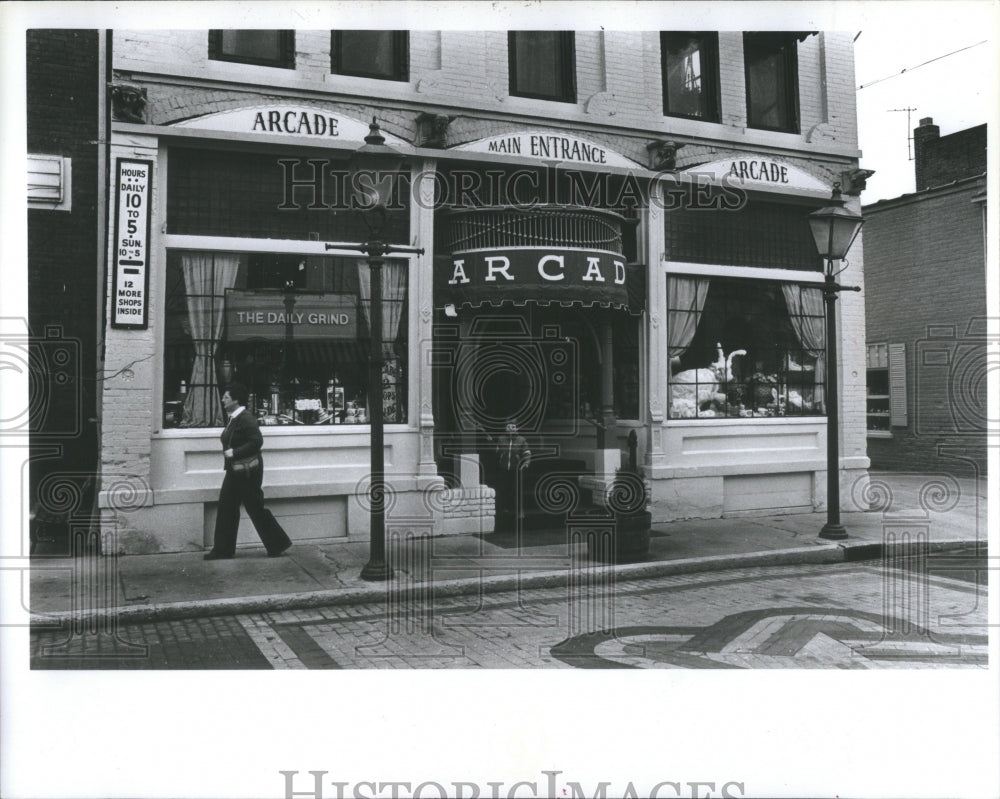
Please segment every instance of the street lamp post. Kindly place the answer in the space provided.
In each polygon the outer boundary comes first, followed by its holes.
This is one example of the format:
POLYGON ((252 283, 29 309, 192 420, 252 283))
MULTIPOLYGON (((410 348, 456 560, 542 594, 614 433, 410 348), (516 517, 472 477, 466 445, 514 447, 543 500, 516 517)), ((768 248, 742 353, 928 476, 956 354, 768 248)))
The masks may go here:
POLYGON ((374 117, 364 145, 352 154, 349 166, 354 203, 361 209, 369 234, 369 240, 359 244, 326 243, 326 249, 354 249, 366 254, 370 276, 370 353, 368 373, 368 409, 371 438, 369 501, 370 509, 370 555, 360 574, 362 579, 370 581, 385 581, 393 576, 386 557, 385 518, 384 427, 382 387, 383 353, 383 319, 382 272, 385 256, 391 253, 423 253, 424 249, 388 244, 382 238, 385 226, 387 205, 392 201, 394 177, 402 166, 403 158, 399 152, 386 144, 374 117))
MULTIPOLYGON (((860 287, 838 285, 835 279, 840 270, 835 271, 833 262, 843 260, 861 229, 863 218, 840 204, 823 207, 809 215, 809 223, 820 255, 826 263, 823 288, 826 314, 826 351, 827 363, 825 389, 828 425, 827 438, 827 522, 819 533, 819 537, 835 540, 847 539, 848 533, 840 521, 839 436, 838 360, 837 353, 836 301, 839 291, 860 291, 860 287)), ((834 184, 832 198, 835 203, 841 201, 840 182, 834 184)))

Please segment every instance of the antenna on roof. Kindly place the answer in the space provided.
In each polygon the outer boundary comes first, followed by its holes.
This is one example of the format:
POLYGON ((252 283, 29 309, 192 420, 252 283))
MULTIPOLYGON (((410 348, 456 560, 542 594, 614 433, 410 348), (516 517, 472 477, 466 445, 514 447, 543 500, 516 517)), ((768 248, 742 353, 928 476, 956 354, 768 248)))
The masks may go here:
POLYGON ((911 112, 918 109, 914 107, 905 107, 907 108, 888 109, 889 112, 907 112, 907 130, 908 160, 913 160, 912 145, 913 139, 911 117, 911 112))

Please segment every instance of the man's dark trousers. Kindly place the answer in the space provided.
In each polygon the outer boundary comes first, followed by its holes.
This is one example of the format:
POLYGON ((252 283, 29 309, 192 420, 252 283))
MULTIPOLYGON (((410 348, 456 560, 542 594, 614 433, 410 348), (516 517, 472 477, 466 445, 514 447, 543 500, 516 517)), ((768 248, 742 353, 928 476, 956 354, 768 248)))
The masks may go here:
POLYGON ((279 552, 290 546, 290 539, 269 510, 265 508, 262 487, 263 461, 261 467, 244 473, 236 473, 228 469, 221 488, 215 530, 213 551, 223 555, 234 555, 240 516, 240 505, 244 506, 268 552, 279 552))
POLYGON ((497 483, 495 491, 495 517, 496 521, 495 532, 512 533, 516 531, 517 521, 521 518, 520 507, 521 503, 518 490, 518 484, 521 470, 514 468, 506 470, 501 468, 497 474, 497 483))

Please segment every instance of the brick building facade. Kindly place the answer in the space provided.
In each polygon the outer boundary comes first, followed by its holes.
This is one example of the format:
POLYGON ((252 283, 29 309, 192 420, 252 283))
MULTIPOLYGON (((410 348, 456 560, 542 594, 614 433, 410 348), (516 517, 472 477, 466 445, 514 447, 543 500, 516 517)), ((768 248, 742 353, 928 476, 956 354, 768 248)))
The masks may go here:
POLYGON ((986 124, 940 137, 938 128, 928 117, 914 131, 916 192, 865 206, 866 296, 867 337, 869 349, 869 453, 874 468, 929 472, 959 470, 964 474, 985 474, 987 409, 986 386, 986 124))
POLYGON ((97 420, 101 391, 98 342, 102 328, 101 251, 103 212, 101 186, 104 142, 101 95, 103 68, 99 32, 92 30, 33 30, 27 31, 27 147, 29 156, 28 217, 28 321, 32 372, 30 489, 31 507, 41 524, 32 529, 48 539, 49 551, 66 549, 69 522, 82 524, 91 511, 99 469, 97 420))
MULTIPOLYGON (((233 376, 249 385, 265 433, 267 501, 293 538, 353 539, 369 533, 363 491, 371 442, 361 346, 368 334, 366 265, 356 249, 366 230, 314 165, 339 173, 375 118, 388 143, 404 154, 410 190, 386 217, 390 242, 424 250, 392 259, 384 391, 386 459, 397 521, 419 533, 493 530, 494 494, 485 434, 511 415, 520 419, 535 455, 525 491, 540 512, 572 514, 555 499, 568 493, 602 505, 631 444, 643 469, 655 520, 823 509, 826 481, 821 268, 805 220, 842 183, 848 207, 860 207, 852 41, 850 33, 594 31, 565 32, 115 30, 109 34, 112 194, 107 198, 103 399, 100 503, 105 545, 123 552, 198 550, 210 542, 220 477, 218 388, 233 376)), ((842 506, 849 509, 866 472, 864 301, 849 292, 839 300, 842 506)), ((863 285, 863 249, 859 237, 843 280, 863 285)))

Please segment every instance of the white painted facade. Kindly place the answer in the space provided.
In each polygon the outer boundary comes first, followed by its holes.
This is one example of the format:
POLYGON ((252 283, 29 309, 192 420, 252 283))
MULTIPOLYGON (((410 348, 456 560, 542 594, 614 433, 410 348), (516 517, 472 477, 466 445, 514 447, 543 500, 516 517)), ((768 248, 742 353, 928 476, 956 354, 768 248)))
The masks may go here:
MULTIPOLYGON (((410 244, 426 251, 409 258, 408 422, 385 426, 386 470, 394 495, 387 524, 434 534, 491 531, 494 491, 475 479, 476 470, 463 464, 463 486, 447 490, 435 464, 433 391, 427 361, 435 309, 433 175, 443 161, 485 165, 531 163, 531 156, 511 157, 475 146, 476 142, 534 131, 554 131, 605 147, 615 158, 614 172, 649 163, 650 142, 678 141, 677 169, 690 170, 736 158, 757 158, 780 164, 800 179, 777 187, 747 186, 783 199, 816 201, 858 163, 851 34, 823 32, 806 38, 798 47, 800 134, 747 128, 742 39, 740 32, 719 33, 721 123, 663 116, 658 32, 583 31, 576 34, 577 103, 558 103, 509 96, 505 32, 411 31, 408 80, 402 82, 330 75, 330 31, 295 31, 295 69, 278 69, 208 60, 207 31, 179 31, 114 31, 114 82, 146 89, 146 122, 113 122, 111 157, 152 160, 149 326, 146 330, 107 328, 100 501, 106 535, 123 552, 186 551, 210 546, 221 470, 217 429, 164 429, 162 423, 165 265, 168 249, 260 250, 329 255, 323 242, 191 236, 168 231, 166 197, 171 143, 280 148, 313 156, 350 152, 374 115, 388 138, 410 153, 417 195, 427 201, 410 204, 410 244), (339 120, 344 137, 254 131, 253 108, 305 108, 339 120), (421 146, 419 116, 425 112, 451 117, 445 148, 421 146)), ((640 219, 640 258, 649 268, 640 360, 640 419, 620 422, 610 445, 624 451, 629 430, 638 432, 640 462, 652 487, 653 523, 683 518, 819 510, 826 506, 826 418, 668 419, 667 277, 673 273, 789 279, 786 271, 672 262, 665 243, 663 210, 652 203, 640 219)), ((365 539, 369 530, 363 486, 370 465, 368 427, 265 428, 265 492, 269 506, 293 538, 365 539)), ((846 292, 839 298, 842 508, 855 508, 866 477, 864 302, 861 294, 846 292)), ((863 286, 862 240, 857 239, 841 282, 863 286)), ((592 435, 572 445, 593 463, 592 435)), ((657 173, 640 166, 634 170, 647 181, 657 173)), ((858 197, 850 196, 848 206, 860 211, 858 197)), ((818 273, 803 273, 802 280, 820 280, 818 273)))

